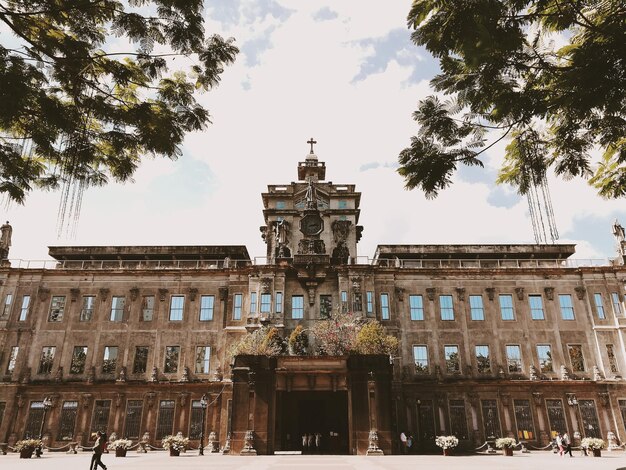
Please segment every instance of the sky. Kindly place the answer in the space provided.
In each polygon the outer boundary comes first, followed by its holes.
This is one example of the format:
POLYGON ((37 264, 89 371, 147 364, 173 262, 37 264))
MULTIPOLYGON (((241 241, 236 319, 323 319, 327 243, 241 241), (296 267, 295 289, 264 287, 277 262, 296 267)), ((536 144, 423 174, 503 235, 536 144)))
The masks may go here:
MULTIPOLYGON (((60 193, 32 192, 23 207, 13 203, 0 209, 14 228, 10 259, 48 260, 47 246, 69 245, 246 245, 251 256, 262 258, 266 252, 259 229, 263 224, 261 193, 271 184, 286 184, 297 180, 297 163, 304 160, 309 150, 307 139, 316 138, 315 154, 327 165, 326 179, 337 184, 354 184, 362 194, 360 225, 365 226, 357 255, 373 257, 377 244, 414 244, 535 243, 526 198, 518 196, 512 187, 494 184, 507 141, 493 147, 484 155, 485 170, 462 168, 454 178, 454 184, 433 200, 427 200, 419 190, 407 191, 397 171, 397 156, 418 130, 411 116, 419 100, 432 93, 428 81, 438 72, 437 62, 423 49, 411 44, 406 23, 410 0, 367 1, 345 0, 223 0, 206 2, 206 31, 234 38, 241 51, 235 64, 225 69, 220 86, 198 98, 209 109, 213 123, 204 131, 187 135, 179 160, 145 159, 131 183, 89 189, 84 195, 80 217, 72 235, 66 230, 58 237, 57 222, 60 193)), ((550 190, 561 243, 576 243, 578 259, 614 258, 616 249, 610 227, 616 218, 626 225, 626 203, 603 200, 582 180, 563 181, 549 177, 550 190)))

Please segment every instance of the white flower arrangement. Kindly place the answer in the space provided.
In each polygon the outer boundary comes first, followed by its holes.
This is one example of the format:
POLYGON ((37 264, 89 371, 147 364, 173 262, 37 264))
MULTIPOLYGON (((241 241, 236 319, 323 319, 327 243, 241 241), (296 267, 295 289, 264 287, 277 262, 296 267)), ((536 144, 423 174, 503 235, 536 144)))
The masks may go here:
POLYGON ((436 436, 435 441, 436 445, 444 450, 453 448, 457 446, 459 442, 457 437, 453 435, 448 435, 450 436, 436 436))
POLYGON ((514 448, 517 444, 516 440, 514 438, 506 437, 504 438, 497 438, 495 442, 496 448, 500 449, 507 448, 514 448))
POLYGON ((122 449, 129 449, 132 445, 132 441, 127 439, 118 439, 109 443, 108 448, 109 450, 122 449))
POLYGON ((596 438, 584 438, 581 442, 581 447, 588 449, 595 450, 600 450, 605 448, 605 443, 602 439, 596 438))
POLYGON ((189 439, 185 437, 179 436, 174 436, 170 435, 163 438, 161 442, 162 446, 165 450, 173 449, 179 451, 184 451, 189 443, 189 439))
POLYGON ((42 440, 38 439, 25 439, 16 442, 14 448, 16 452, 19 452, 24 449, 30 448, 34 449, 38 447, 42 447, 43 443, 42 440))

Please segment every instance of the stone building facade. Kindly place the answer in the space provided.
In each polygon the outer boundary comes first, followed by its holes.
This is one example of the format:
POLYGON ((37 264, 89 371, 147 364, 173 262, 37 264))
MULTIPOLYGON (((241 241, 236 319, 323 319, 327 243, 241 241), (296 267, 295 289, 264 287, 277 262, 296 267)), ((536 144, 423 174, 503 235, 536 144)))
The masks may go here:
POLYGON ((626 325, 623 228, 614 230, 622 256, 603 265, 573 262, 574 245, 379 245, 372 260, 358 256, 360 196, 353 185, 325 181, 326 166, 311 152, 298 166, 298 181, 287 185, 270 185, 262 195, 265 223, 260 232, 267 245, 266 263, 252 261, 245 246, 50 247, 52 261, 38 265, 8 260, 8 247, 3 246, 0 281, 0 442, 12 443, 24 437, 42 434, 52 448, 70 441, 88 444, 91 433, 100 429, 157 446, 162 437, 180 431, 198 445, 204 416, 204 437, 213 432, 217 448, 236 453, 267 453, 302 449, 302 434, 320 434, 322 452, 362 454, 372 450, 372 431, 376 431, 377 445, 385 454, 401 452, 398 437, 402 430, 413 433, 418 451, 429 451, 437 434, 455 434, 468 449, 494 437, 511 436, 537 446, 546 445, 556 431, 567 431, 576 437, 617 435, 620 440, 626 439, 626 405, 624 329, 626 325), (230 357, 229 350, 241 336, 261 325, 275 325, 286 337, 298 324, 307 328, 339 311, 378 320, 401 341, 397 357, 364 356, 230 357), (207 397, 207 411, 201 407, 201 396, 207 397))

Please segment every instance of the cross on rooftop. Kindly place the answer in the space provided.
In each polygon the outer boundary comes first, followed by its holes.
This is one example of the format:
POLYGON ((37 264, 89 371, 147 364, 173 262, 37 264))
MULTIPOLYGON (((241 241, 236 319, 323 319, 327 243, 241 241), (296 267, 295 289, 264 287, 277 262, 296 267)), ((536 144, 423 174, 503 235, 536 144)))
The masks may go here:
POLYGON ((306 142, 311 145, 311 147, 310 154, 314 154, 313 145, 317 143, 312 137, 311 139, 306 142))

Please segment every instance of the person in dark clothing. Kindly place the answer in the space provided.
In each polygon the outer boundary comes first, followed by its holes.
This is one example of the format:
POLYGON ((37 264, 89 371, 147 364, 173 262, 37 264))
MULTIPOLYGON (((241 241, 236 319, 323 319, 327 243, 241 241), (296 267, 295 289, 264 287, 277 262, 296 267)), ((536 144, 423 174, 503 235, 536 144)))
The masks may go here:
POLYGON ((107 470, 107 467, 102 463, 101 458, 102 454, 106 447, 107 441, 107 437, 106 433, 102 431, 98 431, 96 440, 95 444, 93 448, 94 454, 91 460, 90 470, 97 470, 99 464, 103 470, 107 470))

